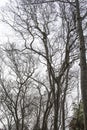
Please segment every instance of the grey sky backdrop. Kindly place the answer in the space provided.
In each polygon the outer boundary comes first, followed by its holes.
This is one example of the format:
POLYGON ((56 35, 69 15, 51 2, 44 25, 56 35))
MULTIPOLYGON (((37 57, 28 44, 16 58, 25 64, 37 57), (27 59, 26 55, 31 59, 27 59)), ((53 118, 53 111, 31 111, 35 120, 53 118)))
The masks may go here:
POLYGON ((7 41, 7 36, 9 33, 9 31, 7 30, 9 30, 7 26, 5 25, 7 24, 2 23, 1 18, 2 20, 1 10, 4 6, 5 8, 6 3, 7 5, 8 0, 0 0, 0 44, 5 43, 3 42, 7 41))
MULTIPOLYGON (((8 36, 11 36, 12 35, 12 31, 10 31, 11 27, 10 29, 8 26, 5 26, 7 25, 1 22, 2 17, 0 12, 0 45, 4 43, 6 41, 7 41, 8 36)), ((5 6, 6 6, 6 5, 8 1, 9 0, 0 0, 0 9, 5 6)), ((72 93, 73 97, 67 97, 70 98, 69 100, 72 101, 70 100, 71 98, 75 97, 76 93, 76 89, 74 92, 73 90, 73 95, 72 93)), ((2 127, 0 123, 0 129, 2 127)), ((15 36, 14 35, 14 37, 15 37, 15 36)), ((12 36, 12 38, 13 38, 13 37, 12 36)), ((70 105, 71 105, 71 104, 70 103, 70 105)))

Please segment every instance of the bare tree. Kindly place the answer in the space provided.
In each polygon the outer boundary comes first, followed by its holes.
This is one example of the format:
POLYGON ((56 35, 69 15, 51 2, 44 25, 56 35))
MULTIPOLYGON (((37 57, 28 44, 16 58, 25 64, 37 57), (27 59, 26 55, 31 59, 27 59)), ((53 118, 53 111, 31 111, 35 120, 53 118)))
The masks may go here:
MULTIPOLYGON (((16 0, 14 4, 14 1, 12 6, 11 4, 8 9, 12 14, 13 18, 9 19, 6 11, 6 20, 4 16, 3 17, 3 22, 7 23, 18 35, 22 40, 21 41, 22 45, 20 49, 17 45, 18 45, 17 41, 15 41, 16 45, 17 46, 13 47, 13 44, 6 51, 11 64, 10 63, 10 68, 12 69, 15 74, 17 78, 15 83, 17 88, 16 99, 16 101, 12 100, 12 98, 7 95, 7 96, 9 100, 12 104, 7 104, 8 110, 10 106, 14 107, 10 110, 12 112, 16 126, 17 130, 19 130, 19 129, 20 119, 22 124, 22 130, 23 130, 26 115, 31 116, 31 122, 34 122, 33 129, 49 130, 50 128, 56 130, 61 129, 65 130, 66 124, 65 120, 66 116, 65 111, 65 105, 68 86, 68 83, 69 77, 68 77, 70 69, 74 63, 74 61, 78 59, 78 47, 76 43, 77 39, 76 28, 76 23, 74 15, 71 10, 71 6, 69 1, 63 2, 65 1, 61 1, 60 0, 61 4, 49 3, 41 4, 30 4, 30 2, 26 0, 27 1, 20 1, 20 2, 16 0), (32 99, 31 103, 29 97, 27 100, 27 97, 29 93, 29 86, 31 86, 36 86, 36 87, 38 91, 38 96, 32 96, 33 100, 32 99), (41 73, 37 75, 34 72, 34 64, 35 65, 40 68, 41 64, 42 65, 44 69, 42 70, 45 72, 41 72, 42 68, 37 70, 41 73), (38 66, 32 61, 32 57, 35 57, 38 61, 40 65, 38 66), (67 11, 66 6, 71 11, 71 15, 67 14, 67 11), (45 78, 45 82, 41 81, 43 77, 46 77, 45 78), (43 76, 42 78, 36 78, 42 74, 43 76), (27 61, 33 64, 30 64, 26 66, 27 61), (46 97, 42 94, 46 91, 46 97), (27 113, 25 113, 26 107, 28 108, 27 113), (29 100, 29 103, 27 104, 26 105, 26 101, 29 100), (44 104, 44 99, 46 99, 45 103, 44 104), (30 81, 31 85, 29 85, 29 81, 30 81), (39 100, 39 101, 35 100, 35 98, 39 100), (19 56, 21 53, 22 57, 19 56), (22 58, 23 58, 21 63, 21 57, 22 58), (28 109, 29 111, 31 113, 28 113, 28 109), (74 19, 72 22, 72 18, 74 19), (21 64, 25 63, 25 65, 21 64), (21 119, 20 118, 20 114, 21 115, 21 119), (42 88, 39 87, 42 86, 42 88), (13 108, 14 111, 12 111, 13 108), (72 16, 71 18, 69 17, 72 16), (35 115, 35 120, 34 118, 35 115)), ((1 85, 4 90, 5 94, 7 94, 7 92, 6 88, 1 79, 1 85)), ((6 100, 6 104, 7 103, 8 100, 6 100)), ((10 83, 9 86, 11 87, 10 83)))
MULTIPOLYGON (((2 102, 1 105, 2 108, 5 109, 7 114, 5 114, 9 128, 10 128, 11 130, 13 126, 12 126, 15 122, 16 129, 19 130, 20 128, 20 122, 22 125, 21 129, 23 130, 25 126, 25 119, 27 115, 26 111, 28 108, 31 112, 31 108, 30 110, 29 106, 31 102, 32 101, 28 101, 30 97, 28 92, 26 91, 30 91, 31 87, 32 81, 29 80, 30 78, 34 73, 35 68, 34 67, 34 62, 31 56, 27 53, 23 55, 18 53, 15 49, 14 51, 14 46, 12 45, 10 45, 8 49, 5 49, 7 57, 6 58, 6 62, 4 59, 4 63, 7 64, 7 68, 9 69, 8 73, 8 78, 6 79, 4 79, 2 71, 1 70, 0 82, 1 88, 3 92, 2 94, 1 101, 2 102), (10 118, 11 116, 11 120, 10 122, 10 118), (32 67, 32 68, 30 67, 31 65, 32 67), (27 57, 28 55, 28 59, 27 57), (11 128, 10 127, 11 124, 11 128)), ((3 110, 2 112, 4 112, 3 110)))

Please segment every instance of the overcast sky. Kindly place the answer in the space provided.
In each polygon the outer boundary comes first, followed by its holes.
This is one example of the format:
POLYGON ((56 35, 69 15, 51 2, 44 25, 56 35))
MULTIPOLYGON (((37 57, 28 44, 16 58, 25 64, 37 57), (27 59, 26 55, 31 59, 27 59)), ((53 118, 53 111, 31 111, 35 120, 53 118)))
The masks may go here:
POLYGON ((6 24, 1 21, 2 17, 1 12, 1 10, 4 6, 4 9, 9 0, 0 0, 0 45, 7 41, 8 37, 11 33, 11 29, 10 31, 11 27, 10 29, 6 24))
POLYGON ((9 0, 0 0, 0 7, 5 5, 5 3, 9 0))
MULTIPOLYGON (((7 37, 10 33, 10 29, 7 27, 9 26, 7 26, 3 23, 1 21, 1 13, 0 15, 0 44, 3 44, 6 40, 7 42, 7 37)), ((4 5, 5 7, 8 0, 0 0, 0 10, 4 5)), ((74 96, 76 93, 76 91, 74 91, 73 94, 74 96)), ((1 128, 1 123, 0 126, 1 128)), ((13 38, 13 37, 12 36, 12 38, 13 38)), ((70 98, 70 97, 69 96, 69 98, 70 98)))
MULTIPOLYGON (((0 44, 2 44, 2 40, 4 39, 4 33, 3 35, 5 28, 3 23, 2 25, 1 18, 1 13, 0 15, 0 44)), ((5 6, 6 2, 8 1, 6 0, 0 0, 0 10, 1 8, 1 7, 5 6)), ((0 128, 2 128, 1 122, 0 124, 0 128)))

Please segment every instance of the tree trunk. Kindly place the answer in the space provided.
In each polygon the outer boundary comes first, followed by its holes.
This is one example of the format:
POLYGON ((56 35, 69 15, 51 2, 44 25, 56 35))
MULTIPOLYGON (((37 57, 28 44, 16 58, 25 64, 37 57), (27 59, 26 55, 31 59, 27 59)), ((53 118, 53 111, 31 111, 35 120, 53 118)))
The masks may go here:
POLYGON ((85 130, 87 130, 87 72, 86 59, 86 55, 85 42, 83 32, 82 26, 82 22, 80 14, 79 0, 76 0, 76 4, 77 18, 77 26, 79 39, 80 47, 80 59, 81 73, 81 90, 83 103, 84 111, 85 123, 84 121, 85 126, 85 130))

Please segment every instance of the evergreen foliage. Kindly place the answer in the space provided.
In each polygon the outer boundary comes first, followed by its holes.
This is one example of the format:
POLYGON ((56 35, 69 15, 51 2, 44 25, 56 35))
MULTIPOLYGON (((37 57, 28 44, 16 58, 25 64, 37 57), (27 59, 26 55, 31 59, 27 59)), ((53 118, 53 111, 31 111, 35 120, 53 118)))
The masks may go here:
POLYGON ((79 104, 75 104, 74 107, 74 111, 72 120, 70 122, 69 126, 70 130, 84 130, 84 119, 83 108, 83 104, 81 100, 79 104))

